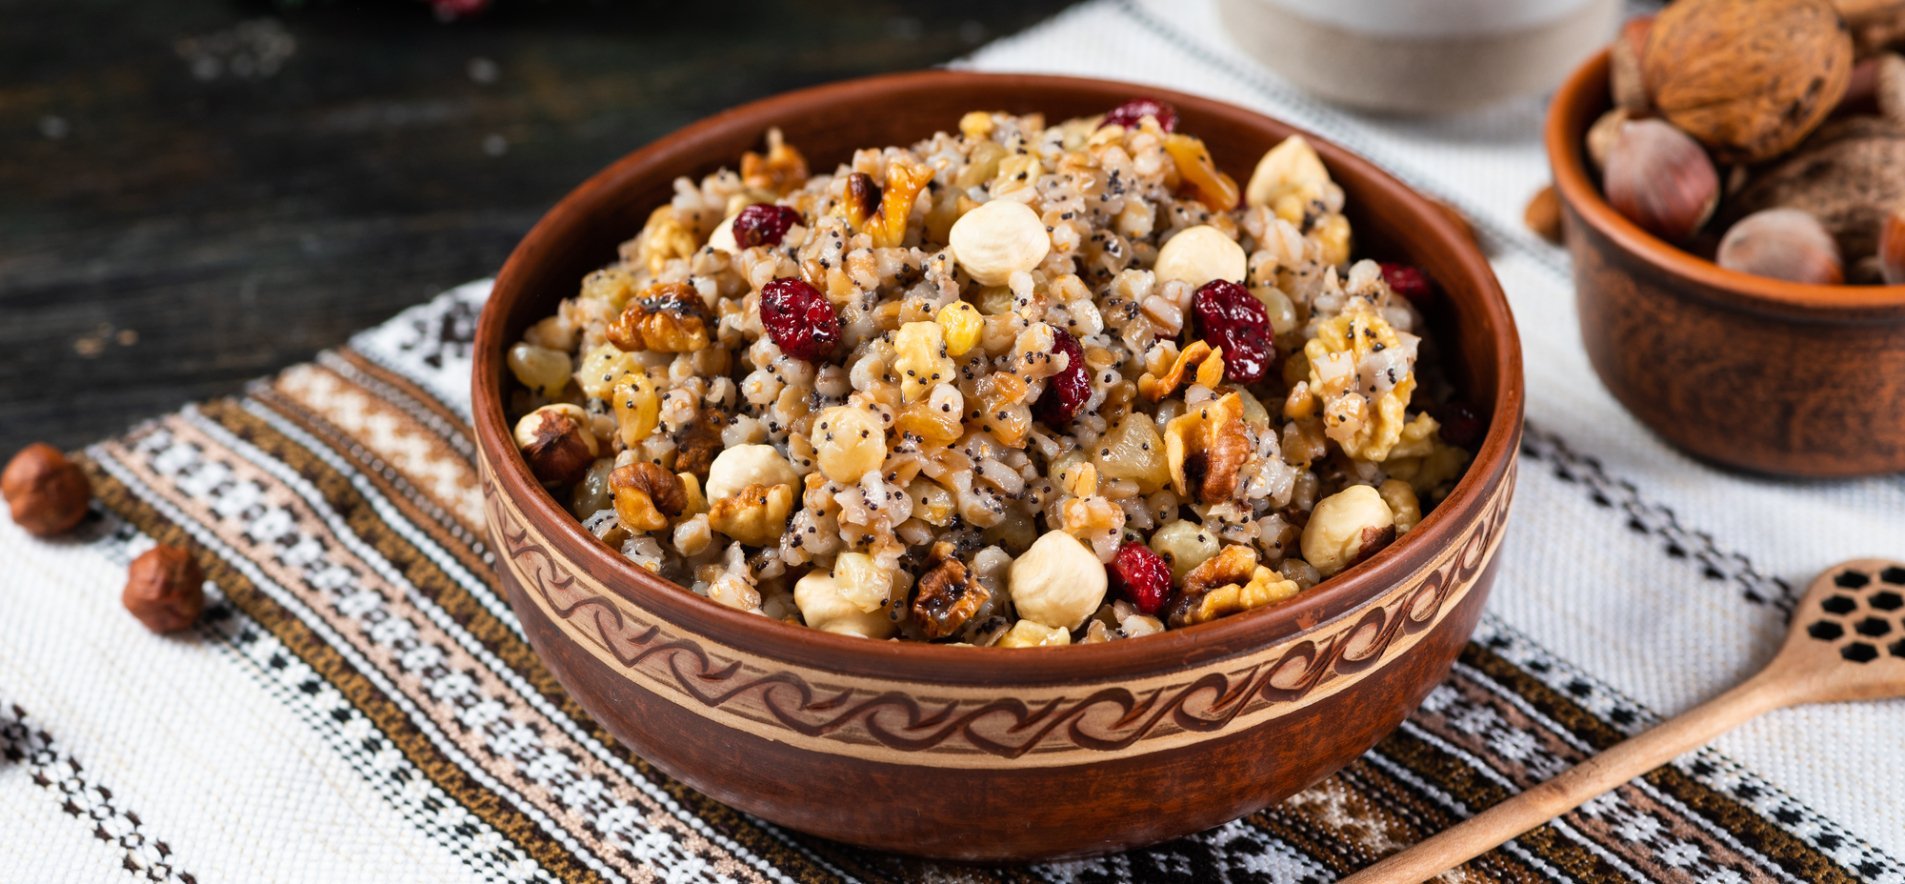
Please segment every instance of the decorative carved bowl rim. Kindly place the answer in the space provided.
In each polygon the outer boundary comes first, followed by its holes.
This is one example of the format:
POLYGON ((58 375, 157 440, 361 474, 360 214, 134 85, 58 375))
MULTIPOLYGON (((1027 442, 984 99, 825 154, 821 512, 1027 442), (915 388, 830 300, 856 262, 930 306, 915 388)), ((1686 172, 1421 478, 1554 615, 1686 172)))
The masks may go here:
POLYGON ((620 159, 575 189, 546 214, 516 248, 502 269, 479 321, 473 350, 472 405, 479 455, 509 499, 535 522, 563 558, 633 604, 692 632, 768 657, 854 676, 921 683, 1010 685, 1046 684, 1185 669, 1247 653, 1362 607, 1478 527, 1499 486, 1511 481, 1524 407, 1520 344, 1507 300, 1479 245, 1446 211, 1363 159, 1324 139, 1234 105, 1154 87, 1082 78, 937 70, 886 75, 808 88, 747 104, 685 127, 620 159), (1149 94, 1174 104, 1190 126, 1302 132, 1341 180, 1357 180, 1355 192, 1408 222, 1412 250, 1439 253, 1456 274, 1441 273, 1443 288, 1463 311, 1479 311, 1481 333, 1464 346, 1483 349, 1494 366, 1493 413, 1476 457, 1451 494, 1413 530, 1383 551, 1287 604, 1132 640, 1088 645, 1024 649, 954 647, 833 635, 726 608, 639 568, 586 532, 532 477, 514 448, 503 410, 505 329, 512 303, 530 296, 535 266, 596 215, 612 194, 629 190, 655 167, 744 131, 753 139, 773 121, 803 114, 837 114, 844 104, 863 114, 883 104, 938 90, 1064 92, 1103 98, 1107 108, 1134 94, 1149 94))
POLYGON ((1584 222, 1623 251, 1648 264, 1659 273, 1686 282, 1678 290, 1729 306, 1817 320, 1842 321, 1870 318, 1905 320, 1905 285, 1882 286, 1822 285, 1787 281, 1732 271, 1663 241, 1621 215, 1609 205, 1587 170, 1584 139, 1588 127, 1612 105, 1608 92, 1609 54, 1605 49, 1577 69, 1552 98, 1543 136, 1558 193, 1584 222))

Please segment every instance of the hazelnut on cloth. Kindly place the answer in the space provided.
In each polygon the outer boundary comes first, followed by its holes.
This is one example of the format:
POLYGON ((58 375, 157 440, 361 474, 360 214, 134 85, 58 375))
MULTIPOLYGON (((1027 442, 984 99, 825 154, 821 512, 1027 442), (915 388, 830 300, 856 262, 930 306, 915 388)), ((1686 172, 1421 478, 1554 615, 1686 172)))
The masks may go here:
POLYGON ((162 634, 186 629, 197 621, 204 605, 203 572, 189 553, 177 547, 158 545, 134 559, 129 568, 127 581, 122 592, 122 602, 129 612, 151 631, 162 634))
POLYGON ((92 497, 90 482, 78 465, 71 462, 57 449, 45 443, 33 443, 17 453, 0 475, 0 491, 9 505, 12 519, 28 533, 41 538, 53 537, 71 530, 84 518, 92 497))

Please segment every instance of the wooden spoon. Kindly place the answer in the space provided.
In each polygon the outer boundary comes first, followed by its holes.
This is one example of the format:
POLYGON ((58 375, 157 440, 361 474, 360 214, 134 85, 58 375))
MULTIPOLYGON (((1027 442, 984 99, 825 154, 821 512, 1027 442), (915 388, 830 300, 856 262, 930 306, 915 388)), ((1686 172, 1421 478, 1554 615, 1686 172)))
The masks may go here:
POLYGON ((1835 565, 1816 578, 1794 610, 1786 640, 1774 658, 1754 676, 1709 701, 1580 763, 1571 769, 1468 820, 1346 878, 1344 882, 1423 881, 1498 846, 1693 749, 1767 711, 1800 704, 1905 697, 1905 562, 1862 558, 1835 565))

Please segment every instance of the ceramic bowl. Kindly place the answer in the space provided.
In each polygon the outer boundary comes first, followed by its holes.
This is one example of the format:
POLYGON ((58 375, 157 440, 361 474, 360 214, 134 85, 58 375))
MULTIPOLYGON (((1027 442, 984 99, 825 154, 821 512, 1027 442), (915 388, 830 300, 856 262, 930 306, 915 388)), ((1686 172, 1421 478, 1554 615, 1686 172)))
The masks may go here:
POLYGON ((1800 477, 1841 477, 1905 471, 1905 286, 1829 286, 1788 282, 1730 271, 1660 240, 1618 214, 1604 199, 1585 158, 1584 133, 1610 105, 1605 51, 1578 69, 1554 97, 1545 129, 1546 147, 1563 207, 1566 243, 1572 255, 1581 333, 1592 365, 1610 392, 1642 423, 1672 444, 1700 458, 1749 471, 1800 477))
POLYGON ((502 582, 534 648, 571 694, 616 737, 664 772, 731 806, 794 829, 877 849, 974 861, 1093 854, 1161 841, 1227 822, 1297 792, 1355 758, 1401 722, 1453 663, 1482 611, 1514 484, 1523 402, 1519 347, 1508 305, 1480 250, 1438 208, 1366 162, 1318 138, 1315 145, 1345 189, 1363 254, 1415 261, 1441 283, 1445 296, 1433 318, 1456 382, 1487 416, 1486 437, 1472 466, 1448 499, 1398 543, 1286 605, 1144 638, 1100 644, 1018 650, 875 641, 822 633, 721 607, 636 568, 590 535, 532 478, 512 443, 505 416, 505 348, 617 252, 679 176, 700 176, 756 147, 765 129, 778 125, 818 169, 830 169, 857 147, 909 143, 954 125, 971 108, 1046 113, 1051 120, 1103 111, 1136 94, 1154 94, 1178 106, 1184 130, 1204 136, 1221 166, 1241 174, 1293 128, 1234 106, 1146 87, 1080 79, 935 71, 846 82, 769 98, 696 123, 621 159, 568 195, 538 223, 505 264, 481 318, 474 349, 474 412, 488 521, 502 582))

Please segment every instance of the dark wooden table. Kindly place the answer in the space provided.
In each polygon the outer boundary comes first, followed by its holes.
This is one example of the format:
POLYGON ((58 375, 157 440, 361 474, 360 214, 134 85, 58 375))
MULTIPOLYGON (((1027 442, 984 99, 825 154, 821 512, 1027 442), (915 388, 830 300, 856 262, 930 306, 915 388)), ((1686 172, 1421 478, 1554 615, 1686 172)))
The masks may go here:
POLYGON ((953 5, 881 0, 641 4, 502 0, 481 17, 442 24, 419 0, 129 3, 98 0, 0 0, 0 458, 33 439, 73 447, 189 401, 235 391, 245 380, 300 360, 450 285, 492 273, 543 210, 597 167, 659 135, 729 105, 795 87, 857 75, 937 65, 1056 12, 1062 0, 968 0, 953 5))

